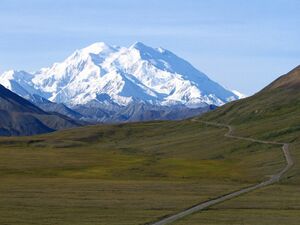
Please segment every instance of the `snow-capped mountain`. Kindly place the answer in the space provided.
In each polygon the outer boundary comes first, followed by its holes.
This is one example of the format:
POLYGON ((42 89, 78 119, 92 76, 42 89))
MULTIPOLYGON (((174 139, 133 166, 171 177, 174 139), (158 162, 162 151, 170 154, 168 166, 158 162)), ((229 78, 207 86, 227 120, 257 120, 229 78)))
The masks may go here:
POLYGON ((122 47, 110 46, 101 42, 76 51, 64 61, 60 63, 56 63, 52 66, 48 68, 44 68, 32 74, 22 71, 10 71, 6 72, 0 76, 0 83, 12 91, 28 99, 35 98, 38 96, 51 101, 72 106, 90 104, 115 104, 119 106, 126 106, 135 102, 144 102, 150 104, 161 106, 165 106, 184 105, 190 108, 195 108, 207 105, 215 105, 219 106, 225 103, 240 98, 236 94, 231 91, 227 90, 215 82, 209 79, 206 75, 195 68, 188 62, 180 58, 171 52, 162 48, 152 48, 138 42, 128 48, 122 47))

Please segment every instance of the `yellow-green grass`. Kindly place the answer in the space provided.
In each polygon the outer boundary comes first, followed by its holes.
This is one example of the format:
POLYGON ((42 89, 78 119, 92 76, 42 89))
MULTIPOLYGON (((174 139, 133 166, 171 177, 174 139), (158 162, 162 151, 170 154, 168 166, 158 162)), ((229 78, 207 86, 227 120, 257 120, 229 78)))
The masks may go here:
POLYGON ((225 224, 242 224, 249 225, 274 224, 278 225, 287 224, 300 224, 300 194, 299 190, 300 186, 300 169, 299 165, 300 161, 300 143, 297 142, 290 145, 290 150, 295 162, 294 166, 284 177, 279 183, 247 194, 212 207, 202 212, 196 213, 181 220, 174 224, 178 225, 225 224))
POLYGON ((263 225, 271 224, 282 225, 289 224, 295 225, 300 224, 300 201, 299 184, 291 184, 285 181, 268 187, 266 187, 231 200, 221 203, 206 210, 187 217, 175 223, 177 225, 187 225, 228 224, 263 225))
POLYGON ((226 129, 207 126, 195 121, 188 120, 177 122, 158 122, 138 123, 109 126, 93 126, 63 131, 41 136, 16 138, 1 138, 0 143, 0 224, 88 224, 119 225, 126 224, 131 225, 148 223, 166 215, 172 214, 190 206, 263 180, 283 167, 285 162, 282 153, 279 148, 275 146, 258 144, 231 139, 224 137, 226 129))
POLYGON ((225 191, 230 191, 235 184, 231 183, 220 184, 216 187, 214 183, 206 183, 202 185, 196 182, 164 181, 157 182, 151 181, 113 181, 93 179, 53 178, 45 178, 15 179, 7 178, 1 180, 0 189, 1 193, 0 206, 0 224, 78 224, 141 224, 152 220, 157 217, 172 213, 197 202, 197 199, 201 201, 216 195, 222 194, 225 191))
POLYGON ((251 225, 266 225, 270 224, 281 225, 295 225, 300 224, 300 194, 299 190, 300 186, 300 170, 299 166, 300 158, 300 143, 296 143, 290 146, 292 155, 295 161, 295 165, 278 184, 263 188, 239 197, 214 206, 206 210, 187 217, 175 223, 177 225, 188 225, 231 224, 236 225, 240 224, 251 225))
POLYGON ((230 103, 222 107, 211 113, 208 113, 200 118, 203 120, 208 120, 221 122, 233 125, 240 135, 245 136, 257 137, 257 138, 281 141, 290 142, 300 142, 300 93, 298 90, 280 89, 279 90, 263 91, 251 97, 230 103))

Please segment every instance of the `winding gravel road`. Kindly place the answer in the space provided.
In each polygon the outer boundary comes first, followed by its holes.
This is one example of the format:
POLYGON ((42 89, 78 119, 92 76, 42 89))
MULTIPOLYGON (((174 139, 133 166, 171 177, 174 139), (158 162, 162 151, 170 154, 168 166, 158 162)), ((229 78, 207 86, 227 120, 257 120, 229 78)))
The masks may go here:
POLYGON ((169 224, 191 214, 209 208, 209 207, 222 202, 252 191, 275 183, 279 181, 284 174, 292 167, 294 163, 289 150, 289 143, 283 143, 271 141, 258 140, 258 139, 242 137, 233 135, 233 130, 232 126, 224 124, 210 122, 200 121, 195 119, 191 121, 201 122, 211 126, 224 127, 228 128, 228 132, 223 136, 230 138, 238 139, 243 140, 259 143, 266 144, 278 145, 282 146, 282 150, 286 161, 286 166, 278 173, 273 175, 267 180, 252 186, 248 187, 242 189, 216 198, 199 204, 190 208, 168 217, 166 217, 158 221, 150 224, 153 225, 164 225, 169 224))

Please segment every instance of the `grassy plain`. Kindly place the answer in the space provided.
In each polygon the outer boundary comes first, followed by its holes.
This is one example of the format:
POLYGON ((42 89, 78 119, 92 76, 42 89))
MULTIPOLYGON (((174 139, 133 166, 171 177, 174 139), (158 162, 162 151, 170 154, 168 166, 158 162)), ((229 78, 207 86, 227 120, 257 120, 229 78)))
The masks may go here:
POLYGON ((0 138, 0 224, 79 224, 123 225, 145 224, 168 214, 172 214, 197 203, 260 181, 282 168, 284 164, 282 153, 277 147, 246 142, 230 139, 223 136, 227 129, 210 127, 190 120, 177 122, 158 122, 138 123, 108 126, 94 126, 62 131, 40 136, 16 138, 0 138))

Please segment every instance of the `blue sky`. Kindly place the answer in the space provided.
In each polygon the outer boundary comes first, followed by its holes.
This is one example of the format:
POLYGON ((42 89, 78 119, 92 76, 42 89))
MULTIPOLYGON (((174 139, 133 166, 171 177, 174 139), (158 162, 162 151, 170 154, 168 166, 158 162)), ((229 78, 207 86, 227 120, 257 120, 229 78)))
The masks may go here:
POLYGON ((94 42, 103 41, 112 45, 129 46, 137 40, 154 47, 163 47, 190 61, 193 65, 213 79, 228 88, 235 89, 247 94, 251 94, 257 91, 277 77, 300 64, 300 46, 299 42, 300 32, 300 0, 294 0, 178 0, 97 0, 61 0, 57 1, 49 0, 1 0, 0 9, 0 72, 11 69, 34 71, 64 59, 76 49, 84 47, 94 42))

